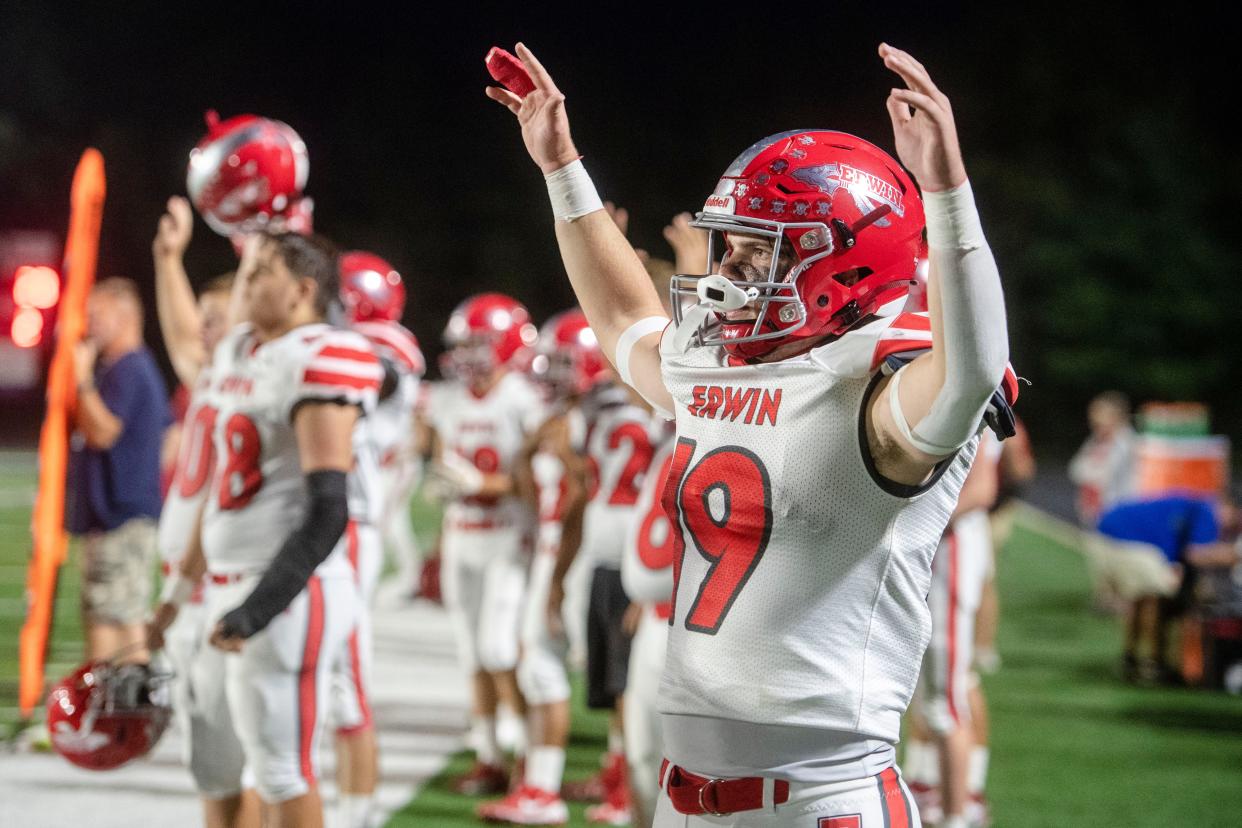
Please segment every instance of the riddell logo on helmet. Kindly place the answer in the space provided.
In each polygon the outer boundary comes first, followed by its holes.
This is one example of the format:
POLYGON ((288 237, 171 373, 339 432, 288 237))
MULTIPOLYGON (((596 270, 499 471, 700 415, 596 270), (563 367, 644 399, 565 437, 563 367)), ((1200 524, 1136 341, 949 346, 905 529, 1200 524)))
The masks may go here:
POLYGON ((735 200, 733 196, 729 196, 713 194, 707 198, 704 208, 705 212, 724 213, 733 214, 735 211, 735 200))

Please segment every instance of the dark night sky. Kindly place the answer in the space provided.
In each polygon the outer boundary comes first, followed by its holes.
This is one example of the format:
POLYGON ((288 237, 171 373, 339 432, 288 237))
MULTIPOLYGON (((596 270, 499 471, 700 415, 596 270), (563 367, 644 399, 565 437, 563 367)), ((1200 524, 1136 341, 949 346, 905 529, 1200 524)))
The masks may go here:
MULTIPOLYGON (((42 3, 6 0, 0 10, 0 227, 65 227, 69 178, 81 148, 92 143, 104 151, 109 177, 100 274, 122 273, 149 282, 149 240, 166 195, 183 192, 186 154, 203 132, 202 110, 216 107, 224 117, 249 111, 285 120, 299 131, 309 146, 317 228, 343 245, 380 252, 405 274, 413 295, 405 320, 433 351, 447 312, 460 298, 482 289, 506 289, 528 303, 539 320, 573 302, 556 254, 544 188, 508 113, 483 97, 485 51, 522 39, 536 51, 566 93, 576 140, 602 194, 630 208, 635 243, 664 256, 659 230, 676 211, 697 209, 732 156, 759 137, 792 127, 832 127, 893 145, 883 101, 893 81, 874 53, 885 39, 920 57, 954 103, 968 168, 995 176, 1010 163, 1070 178, 1083 154, 1107 152, 1116 120, 1133 111, 1170 114, 1196 145, 1196 165, 1233 150, 1220 101, 1233 98, 1230 36, 1206 13, 1147 15, 1082 11, 1088 5, 966 10, 962 6, 888 3, 851 11, 842 4, 754 4, 745 19, 720 4, 698 7, 600 3, 493 14, 478 4, 411 5, 403 11, 363 3, 117 4, 42 3)), ((199 222, 188 263, 196 280, 232 266, 230 247, 199 222)), ((1020 321, 1022 293, 1009 294, 1018 346, 1030 347, 1020 321)), ((987 193, 980 195, 985 220, 990 219, 987 193)), ((1225 177, 1236 182, 1236 160, 1225 177)))

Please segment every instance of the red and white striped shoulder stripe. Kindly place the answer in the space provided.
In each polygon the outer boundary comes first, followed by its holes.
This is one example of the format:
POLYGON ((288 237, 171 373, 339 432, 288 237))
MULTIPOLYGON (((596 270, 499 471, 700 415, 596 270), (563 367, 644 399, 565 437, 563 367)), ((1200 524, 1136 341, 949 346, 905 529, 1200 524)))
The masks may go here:
POLYGON ((305 365, 302 379, 303 385, 330 389, 363 392, 378 392, 384 376, 383 369, 376 354, 365 339, 345 331, 333 331, 316 338, 311 345, 315 352, 305 365))
POLYGON ((352 329, 367 339, 378 349, 381 354, 397 362, 400 367, 416 376, 422 376, 425 371, 425 361, 416 338, 408 329, 398 323, 390 321, 369 321, 356 323, 352 329))

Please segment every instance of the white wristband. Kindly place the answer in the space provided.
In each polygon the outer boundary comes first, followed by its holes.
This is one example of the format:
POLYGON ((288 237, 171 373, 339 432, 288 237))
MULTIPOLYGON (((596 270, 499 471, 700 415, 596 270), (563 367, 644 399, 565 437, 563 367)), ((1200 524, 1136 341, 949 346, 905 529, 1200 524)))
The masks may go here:
POLYGON ((163 582, 160 599, 160 603, 167 603, 179 608, 185 604, 192 597, 196 584, 183 576, 180 571, 174 570, 163 582))
POLYGON ((634 345, 645 336, 665 329, 669 323, 669 319, 662 316, 650 316, 637 321, 627 328, 618 339, 615 350, 615 361, 617 372, 623 383, 629 386, 633 385, 629 362, 634 345))
POLYGON ((942 192, 928 192, 923 194, 929 248, 937 250, 972 250, 987 246, 969 180, 957 187, 942 192))
POLYGON ((545 175, 545 179, 555 218, 564 221, 573 221, 590 213, 603 209, 603 204, 580 159, 578 159, 565 166, 545 175))

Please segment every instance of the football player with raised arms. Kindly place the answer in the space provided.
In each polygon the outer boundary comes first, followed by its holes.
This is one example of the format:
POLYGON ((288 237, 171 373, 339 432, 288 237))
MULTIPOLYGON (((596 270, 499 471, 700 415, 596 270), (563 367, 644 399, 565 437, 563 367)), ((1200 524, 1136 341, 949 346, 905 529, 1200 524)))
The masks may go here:
MULTIPOLYGON (((159 222, 152 248, 158 316, 165 346, 178 379, 191 392, 173 482, 160 517, 159 542, 165 577, 163 593, 148 632, 152 649, 164 646, 175 671, 173 686, 174 709, 185 732, 185 759, 195 779, 209 779, 228 749, 213 741, 212 729, 189 686, 193 663, 206 644, 205 617, 200 574, 181 578, 179 561, 201 562, 198 516, 211 488, 215 467, 213 434, 215 410, 207 401, 214 350, 223 336, 245 317, 242 282, 229 276, 212 280, 196 299, 182 259, 193 234, 193 214, 189 200, 173 196, 159 222)), ((191 153, 186 187, 208 225, 232 240, 239 251, 242 238, 258 228, 292 224, 291 207, 296 204, 300 215, 309 220, 310 201, 302 196, 308 164, 306 146, 288 125, 254 115, 241 115, 221 122, 213 111, 207 114, 208 131, 191 153), (265 182, 263 187, 247 186, 256 179, 265 182)), ((253 824, 259 820, 259 799, 250 788, 238 799, 203 801, 208 823, 253 824), (240 808, 226 814, 219 807, 240 808)))
MULTIPOLYGON (((153 248, 158 317, 165 346, 179 381, 191 390, 173 480, 162 509, 159 525, 159 547, 165 581, 157 610, 149 628, 149 644, 153 650, 163 649, 173 668, 173 709, 185 735, 184 758, 195 779, 209 777, 218 752, 212 742, 210 725, 194 701, 189 681, 194 661, 206 643, 205 612, 201 579, 180 577, 181 560, 189 548, 198 545, 199 515, 209 491, 216 466, 213 436, 215 413, 206 398, 211 382, 211 358, 217 344, 245 312, 234 277, 217 277, 202 290, 196 301, 182 259, 192 236, 193 215, 188 200, 173 196, 159 222, 153 248)), ((249 789, 238 802, 239 811, 232 815, 238 825, 258 822, 258 798, 249 789)), ((220 804, 208 799, 203 803, 209 824, 229 821, 216 810, 220 804)))
POLYGON ((216 349, 205 403, 214 415, 212 431, 217 462, 201 521, 201 550, 189 547, 180 576, 206 569, 206 601, 210 643, 196 658, 190 684, 214 751, 211 774, 195 776, 200 792, 210 801, 208 824, 236 824, 244 771, 251 773, 264 806, 265 825, 323 825, 322 807, 316 784, 318 743, 327 708, 333 656, 342 650, 357 620, 357 591, 342 541, 351 516, 346 477, 354 465, 354 428, 360 414, 373 411, 385 371, 364 337, 329 326, 322 321, 339 288, 335 254, 322 239, 289 233, 263 233, 248 238, 238 272, 247 321, 230 332, 216 349))
POLYGON ((919 824, 895 764, 895 745, 929 636, 928 592, 932 557, 969 468, 985 420, 1003 431, 1009 425, 1017 381, 1007 370, 1007 335, 1000 278, 976 214, 949 103, 920 64, 903 51, 882 44, 879 57, 904 81, 887 103, 902 165, 865 140, 828 130, 794 130, 758 141, 728 168, 695 223, 723 244, 719 273, 675 279, 672 325, 635 253, 604 211, 571 138, 564 96, 530 51, 519 44, 519 56, 534 85, 525 98, 495 86, 486 93, 517 116, 527 149, 547 179, 562 258, 582 308, 621 378, 677 422, 677 439, 664 498, 674 530, 674 597, 660 701, 665 755, 654 825, 906 826, 919 824), (924 204, 931 264, 928 314, 894 314, 910 285, 924 228, 924 204))

